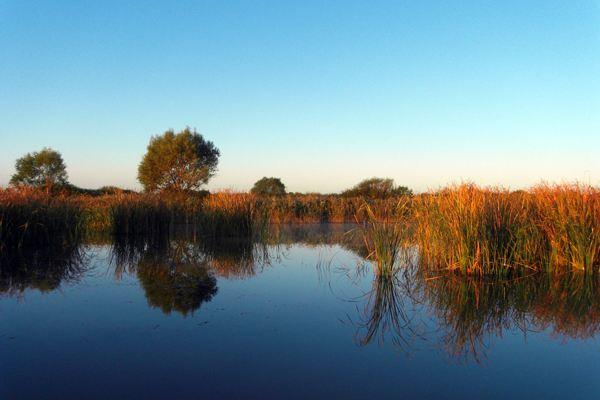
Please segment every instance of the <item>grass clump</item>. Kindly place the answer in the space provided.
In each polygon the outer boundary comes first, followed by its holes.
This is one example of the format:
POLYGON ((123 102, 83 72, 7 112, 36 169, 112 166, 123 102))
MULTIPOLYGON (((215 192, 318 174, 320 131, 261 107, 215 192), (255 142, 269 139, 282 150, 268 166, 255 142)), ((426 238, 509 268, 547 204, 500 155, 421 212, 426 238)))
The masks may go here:
POLYGON ((382 209, 375 211, 369 203, 365 202, 362 207, 365 217, 360 226, 365 245, 368 251, 368 259, 375 261, 375 273, 379 276, 392 276, 397 269, 399 258, 405 254, 405 246, 403 246, 407 237, 407 229, 410 212, 409 202, 407 198, 398 202, 394 207, 382 209))
POLYGON ((256 206, 256 197, 250 194, 229 192, 220 192, 209 196, 203 201, 201 209, 197 216, 197 224, 202 230, 206 234, 213 237, 233 237, 237 236, 246 237, 251 236, 254 232, 261 231, 265 222, 256 206))
POLYGON ((43 257, 57 249, 71 248, 79 245, 84 235, 84 229, 81 210, 75 205, 61 197, 51 197, 38 191, 23 189, 10 189, 0 191, 0 259, 9 262, 20 257, 43 257))
POLYGON ((501 275, 523 267, 539 269, 542 261, 539 257, 543 240, 533 218, 526 195, 512 194, 506 190, 492 188, 481 189, 473 185, 462 185, 444 189, 436 193, 421 196, 415 205, 416 210, 417 240, 421 255, 421 261, 428 266, 437 266, 444 269, 457 270, 466 274, 489 275, 501 275))
POLYGON ((474 185, 460 185, 418 197, 415 203, 416 240, 418 244, 422 261, 426 267, 459 271, 465 274, 486 275, 507 275, 515 272, 528 273, 535 271, 584 270, 591 273, 600 269, 600 203, 598 189, 576 185, 539 186, 529 191, 512 192, 496 188, 480 188, 474 185))
POLYGON ((114 238, 144 236, 154 237, 167 236, 169 232, 172 220, 172 213, 166 203, 157 198, 151 197, 137 197, 125 196, 111 207, 112 233, 114 238))
POLYGON ((551 251, 550 258, 551 265, 555 268, 567 266, 573 269, 585 271, 589 273, 596 272, 600 269, 600 191, 592 186, 572 185, 549 186, 545 185, 539 186, 533 189, 532 194, 535 200, 540 227, 550 244, 551 251))

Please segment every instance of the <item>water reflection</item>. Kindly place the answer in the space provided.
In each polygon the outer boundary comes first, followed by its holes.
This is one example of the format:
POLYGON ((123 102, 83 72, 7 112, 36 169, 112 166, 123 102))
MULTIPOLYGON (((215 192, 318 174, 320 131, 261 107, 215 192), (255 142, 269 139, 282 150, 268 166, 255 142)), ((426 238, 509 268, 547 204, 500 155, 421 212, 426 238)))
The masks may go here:
MULTIPOLYGON (((362 303, 357 309, 357 317, 350 319, 357 329, 356 338, 360 346, 390 341, 398 348, 407 351, 419 344, 430 343, 437 347, 441 344, 444 352, 454 359, 482 362, 494 341, 502 338, 507 332, 521 332, 524 338, 532 332, 544 332, 554 339, 564 341, 593 338, 600 332, 600 275, 565 273, 559 276, 539 273, 531 276, 511 279, 465 277, 449 273, 441 276, 429 276, 420 269, 416 251, 404 251, 400 269, 390 278, 367 274, 372 281, 371 290, 361 297, 362 303)), ((358 235, 352 235, 352 229, 320 226, 309 230, 296 227, 284 227, 279 234, 278 240, 307 243, 311 245, 338 245, 354 254, 368 266, 365 248, 358 235)), ((317 264, 317 271, 320 278, 328 276, 331 283, 336 279, 331 277, 332 263, 323 261, 317 264)), ((352 279, 345 268, 337 269, 352 279)))
POLYGON ((217 292, 217 281, 206 266, 194 263, 138 264, 137 276, 145 294, 148 304, 152 307, 161 309, 166 314, 170 314, 174 311, 185 316, 199 309, 202 304, 211 300, 217 292))
POLYGON ((543 274, 511 280, 495 280, 454 276, 453 275, 421 279, 418 283, 422 290, 421 294, 426 301, 430 310, 437 318, 436 323, 443 333, 442 340, 449 354, 459 358, 471 357, 479 361, 484 357, 493 339, 501 337, 507 331, 522 331, 524 336, 530 332, 549 331, 552 336, 562 340, 591 338, 600 332, 600 280, 598 276, 570 273, 560 277, 553 277, 543 274))
POLYGON ((0 294, 12 296, 20 296, 28 289, 34 289, 44 292, 50 292, 60 287, 62 283, 75 282, 83 276, 87 268, 85 253, 79 245, 69 246, 65 245, 57 248, 41 248, 9 257, 0 257, 0 294))
POLYGON ((398 347, 405 350, 409 347, 410 336, 414 333, 406 302, 406 295, 405 288, 397 274, 390 276, 374 276, 372 289, 369 293, 357 327, 357 340, 360 345, 367 345, 375 340, 380 343, 385 342, 387 337, 391 337, 392 342, 398 347))
POLYGON ((135 275, 139 280, 150 306, 160 308, 164 313, 169 314, 174 311, 185 316, 199 309, 202 304, 211 300, 218 292, 217 277, 228 278, 248 278, 254 275, 268 263, 270 253, 266 246, 246 238, 238 238, 218 239, 180 234, 172 234, 159 237, 135 237, 115 238, 112 248, 111 257, 115 277, 119 279, 125 274, 135 275))
MULTIPOLYGON (((341 283, 330 274, 340 261, 345 263, 345 269, 337 268, 357 282, 356 313, 351 315, 356 341, 360 346, 390 342, 407 353, 424 344, 443 347, 443 352, 457 359, 483 360, 494 343, 508 332, 520 332, 525 336, 533 332, 544 331, 557 340, 590 339, 600 333, 600 276, 570 273, 555 277, 542 274, 510 280, 472 278, 455 275, 429 276, 419 269, 415 254, 408 252, 398 271, 390 277, 377 277, 365 270, 360 274, 348 274, 348 253, 342 259, 317 262, 318 277, 329 277, 331 287, 341 283)), ((260 273, 286 257, 286 249, 299 244, 321 252, 324 246, 338 246, 353 253, 357 262, 368 266, 365 247, 359 235, 352 235, 353 226, 336 225, 278 226, 272 233, 261 241, 246 239, 217 240, 185 234, 174 234, 150 237, 131 237, 115 239, 111 244, 110 269, 117 281, 126 275, 133 276, 138 280, 150 307, 159 309, 166 314, 176 313, 185 316, 192 314, 219 294, 218 279, 260 279, 260 273)), ((78 245, 47 252, 41 251, 0 262, 0 295, 20 295, 26 290, 53 291, 63 283, 79 280, 90 268, 89 257, 78 245)), ((343 319, 343 315, 331 315, 331 319, 343 319)))
POLYGON ((359 232, 357 224, 308 224, 306 225, 287 225, 273 226, 264 241, 270 245, 285 246, 301 244, 309 247, 338 246, 356 255, 358 259, 364 261, 370 253, 365 243, 363 236, 359 232))
POLYGON ((217 292, 217 282, 210 269, 208 260, 204 252, 191 241, 184 238, 156 237, 143 238, 135 237, 122 240, 115 240, 112 251, 115 276, 119 279, 124 272, 136 275, 144 292, 149 305, 162 310, 166 315, 175 311, 185 316, 200 308, 203 303, 211 300, 217 292))

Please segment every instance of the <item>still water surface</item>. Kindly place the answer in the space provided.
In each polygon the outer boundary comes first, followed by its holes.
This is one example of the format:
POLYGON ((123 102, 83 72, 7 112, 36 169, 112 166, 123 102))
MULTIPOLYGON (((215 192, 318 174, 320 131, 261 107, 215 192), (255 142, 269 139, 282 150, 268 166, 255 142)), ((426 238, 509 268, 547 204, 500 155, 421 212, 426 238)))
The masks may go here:
POLYGON ((542 279, 506 284, 479 283, 443 278, 424 281, 407 272, 388 282, 375 279, 359 242, 346 239, 346 226, 321 226, 287 227, 266 246, 234 240, 208 244, 185 238, 171 241, 165 248, 116 248, 109 244, 87 244, 76 260, 58 261, 49 268, 21 267, 2 272, 0 287, 0 398, 12 399, 31 398, 358 398, 503 398, 597 398, 600 393, 600 354, 598 298, 595 284, 570 283, 577 289, 551 287, 542 279), (573 301, 564 298, 565 291, 578 293, 573 301))

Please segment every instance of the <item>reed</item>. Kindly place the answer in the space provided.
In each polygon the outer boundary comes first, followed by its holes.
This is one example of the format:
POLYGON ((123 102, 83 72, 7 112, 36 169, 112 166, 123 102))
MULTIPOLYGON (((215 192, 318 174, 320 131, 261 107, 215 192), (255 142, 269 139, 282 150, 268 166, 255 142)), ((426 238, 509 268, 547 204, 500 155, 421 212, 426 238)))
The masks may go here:
POLYGON ((504 276, 543 271, 583 270, 590 274, 600 271, 600 193, 597 188, 580 185, 537 186, 528 191, 511 192, 500 188, 482 188, 469 184, 449 187, 422 195, 372 200, 321 195, 291 195, 268 198, 245 193, 222 192, 205 195, 155 195, 132 193, 115 193, 95 197, 57 195, 53 197, 28 189, 13 189, 0 191, 0 251, 54 242, 77 242, 84 233, 104 231, 117 236, 163 236, 183 227, 192 234, 207 237, 233 237, 266 236, 270 224, 355 221, 360 224, 368 257, 376 261, 377 274, 387 274, 394 270, 399 256, 399 250, 409 244, 418 247, 422 267, 432 271, 451 270, 470 275, 491 275, 504 276))
MULTIPOLYGON (((402 255, 406 255, 406 246, 403 246, 407 238, 408 221, 410 216, 410 208, 408 199, 403 199, 390 208, 385 208, 375 211, 369 202, 365 202, 362 207, 366 216, 360 226, 366 248, 369 252, 367 258, 372 259, 375 263, 375 273, 379 276, 391 276, 397 271, 399 259, 402 255)), ((357 217, 357 221, 360 221, 360 217, 357 217)))
POLYGON ((414 204, 417 229, 416 240, 420 250, 421 260, 426 268, 456 270, 465 274, 486 275, 509 275, 515 273, 530 273, 534 271, 584 270, 591 273, 600 269, 600 203, 598 189, 577 185, 539 186, 530 191, 514 192, 497 188, 482 188, 472 185, 461 185, 447 188, 418 198, 414 204))
POLYGON ((506 190, 492 188, 481 189, 473 185, 462 185, 445 189, 420 198, 416 204, 417 240, 421 253, 422 262, 429 266, 438 266, 445 269, 458 270, 466 274, 489 275, 502 275, 512 270, 524 267, 538 268, 539 254, 536 240, 540 237, 524 196, 512 195, 506 190))
POLYGON ((46 253, 50 254, 56 249, 76 247, 80 244, 84 234, 81 211, 78 207, 62 197, 50 197, 41 192, 24 189, 10 189, 0 191, 0 258, 7 262, 12 260, 16 257, 43 257, 46 253))
MULTIPOLYGON (((289 194, 285 196, 264 197, 259 199, 258 207, 263 210, 268 217, 268 221, 273 224, 326 223, 339 223, 359 221, 363 221, 369 217, 363 206, 365 199, 360 197, 343 197, 332 195, 322 195, 318 194, 300 195, 289 194)), ((368 200, 372 208, 378 210, 386 208, 391 210, 403 196, 384 199, 376 199, 368 200)))
POLYGON ((589 186, 576 184, 572 185, 538 186, 532 190, 532 196, 534 197, 539 224, 550 245, 551 250, 550 259, 551 266, 556 269, 566 267, 591 273, 598 271, 600 267, 600 190, 589 186))
POLYGON ((256 207, 255 197, 247 194, 228 192, 222 192, 201 198, 184 198, 162 197, 146 195, 124 195, 114 201, 110 209, 111 214, 110 218, 113 236, 167 236, 175 232, 185 231, 189 234, 207 237, 247 237, 258 234, 265 229, 266 220, 256 207))
POLYGON ((256 205, 256 197, 252 194, 229 192, 220 192, 207 197, 202 204, 201 210, 197 215, 197 225, 201 227, 202 231, 207 234, 214 237, 241 236, 251 236, 256 230, 260 231, 264 222, 261 215, 258 211, 256 205))
POLYGON ((168 236, 173 217, 172 212, 166 204, 158 198, 150 197, 137 197, 125 196, 117 202, 110 208, 112 233, 114 238, 127 237, 163 237, 168 236))

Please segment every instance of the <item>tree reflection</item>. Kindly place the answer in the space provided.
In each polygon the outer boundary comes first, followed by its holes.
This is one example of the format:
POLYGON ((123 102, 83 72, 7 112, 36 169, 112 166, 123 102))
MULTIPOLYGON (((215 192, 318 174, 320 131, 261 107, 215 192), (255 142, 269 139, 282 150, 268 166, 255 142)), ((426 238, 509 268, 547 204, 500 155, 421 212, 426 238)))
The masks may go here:
POLYGON ((135 274, 144 290, 149 305, 161 309, 164 313, 169 314, 175 311, 185 316, 200 308, 202 303, 210 301, 217 292, 217 281, 210 270, 208 261, 204 252, 190 241, 180 238, 171 239, 168 235, 160 236, 115 238, 112 250, 112 259, 115 275, 119 280, 124 273, 135 274))
POLYGON ((175 311, 185 316, 198 309, 205 302, 210 301, 217 292, 217 282, 208 269, 203 266, 194 263, 186 264, 175 263, 170 265, 150 264, 140 265, 137 271, 137 276, 144 291, 149 305, 160 309, 166 314, 170 314, 175 311))
POLYGON ((160 308, 164 312, 168 314, 174 311, 186 315, 200 308, 202 303, 210 301, 217 292, 217 276, 229 278, 246 278, 255 275, 258 269, 268 262, 269 252, 267 247, 259 245, 251 239, 217 239, 184 234, 171 234, 160 236, 115 238, 112 250, 112 260, 115 276, 119 279, 124 273, 133 274, 137 276, 151 306, 160 308))

